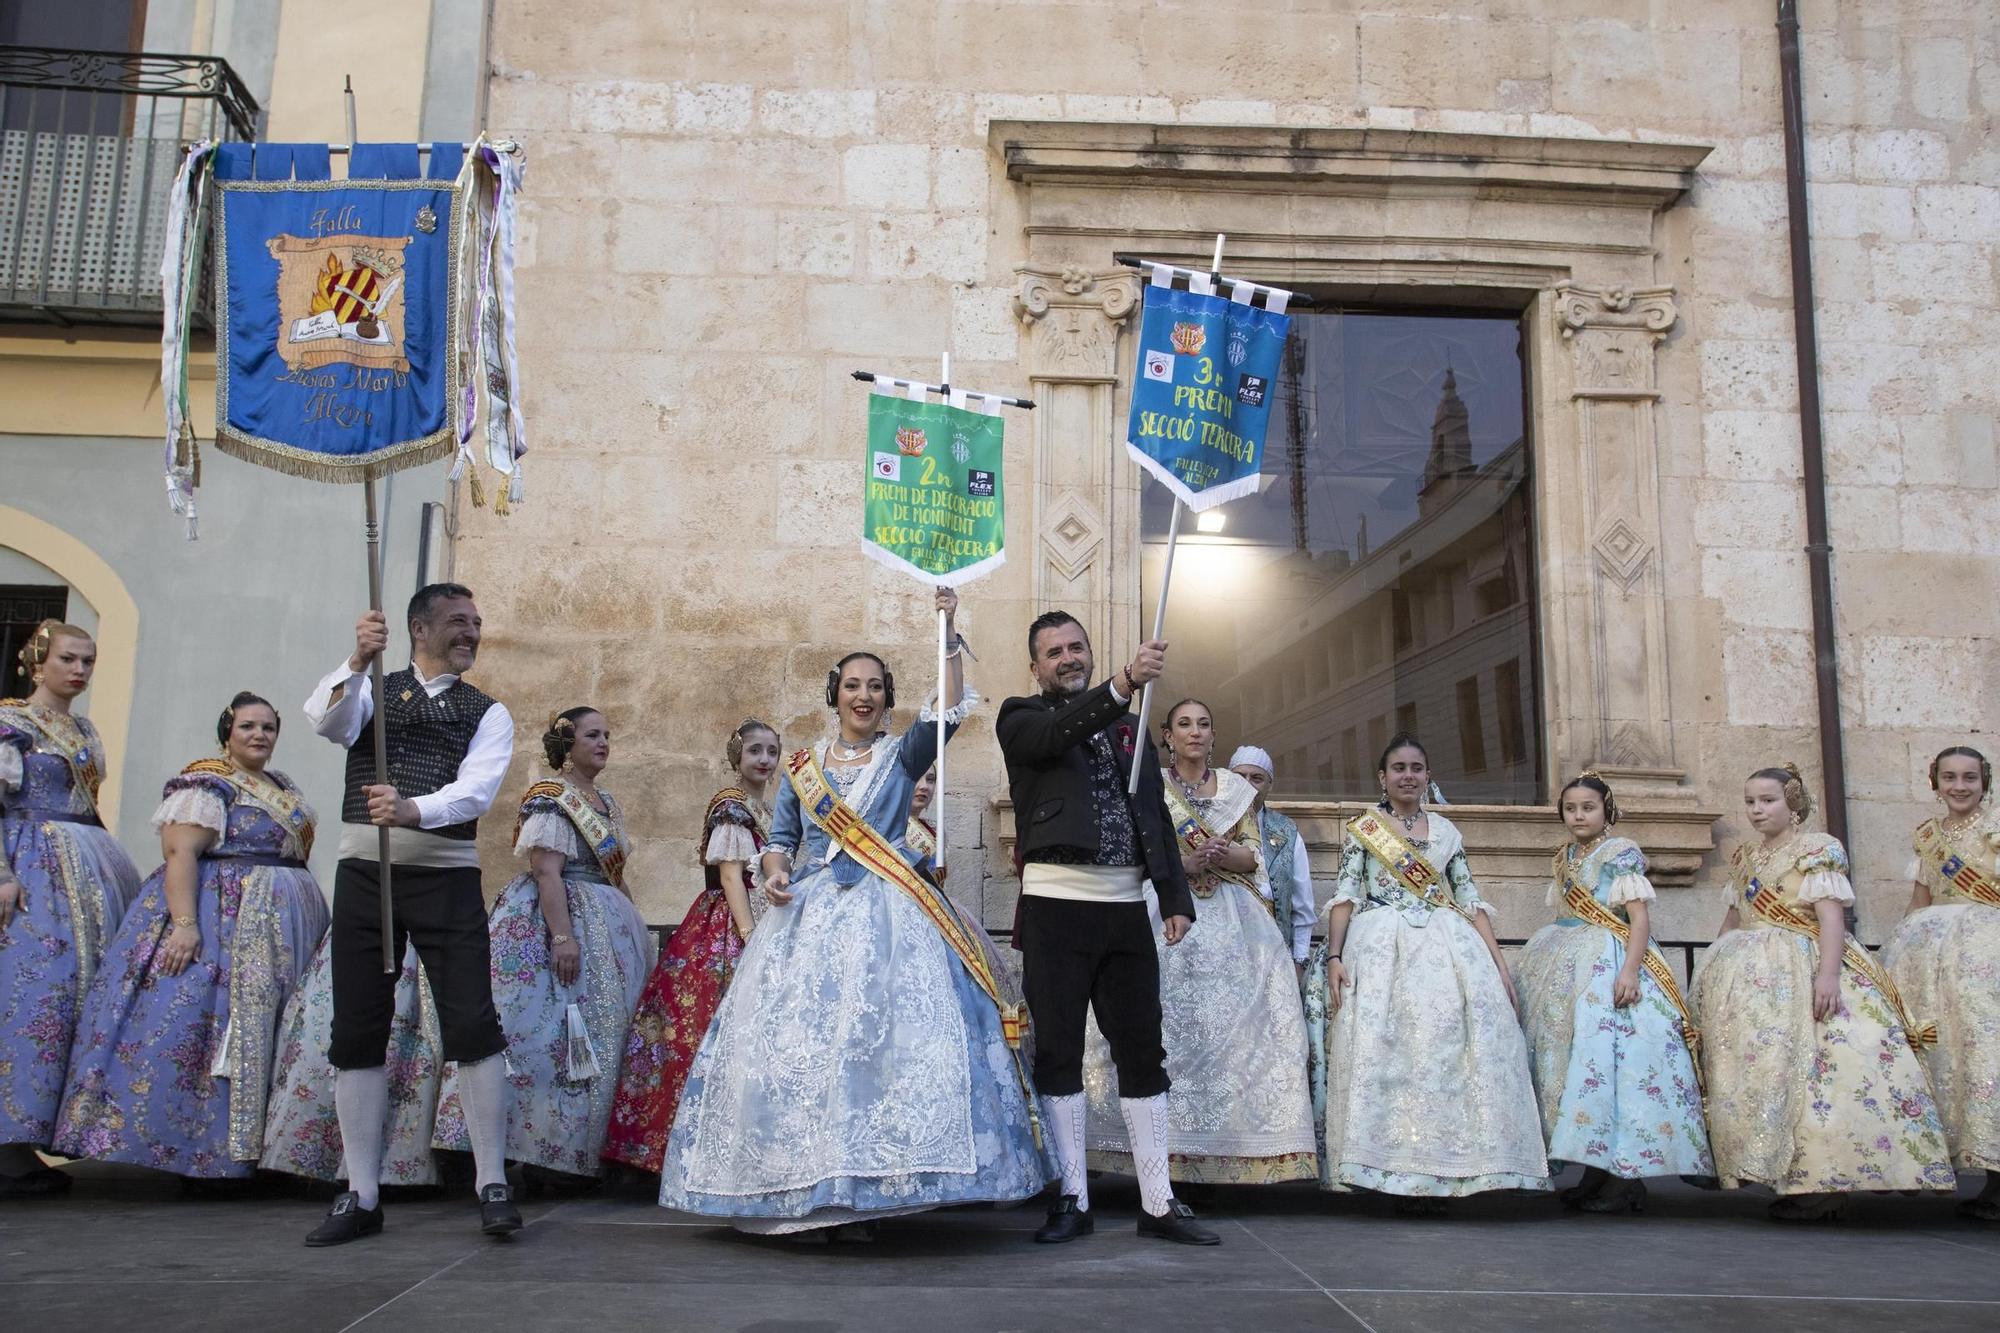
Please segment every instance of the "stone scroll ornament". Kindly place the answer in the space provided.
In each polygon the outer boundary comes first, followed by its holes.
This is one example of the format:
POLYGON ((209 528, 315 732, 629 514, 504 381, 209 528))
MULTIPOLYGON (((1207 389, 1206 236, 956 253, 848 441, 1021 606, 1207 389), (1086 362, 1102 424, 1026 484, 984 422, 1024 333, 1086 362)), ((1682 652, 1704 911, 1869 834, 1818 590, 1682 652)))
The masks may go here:
MULTIPOLYGON (((485 461, 499 476, 496 513, 521 500, 521 460, 526 451, 514 330, 515 213, 522 172, 517 150, 481 139, 472 144, 355 144, 345 178, 334 179, 326 144, 200 143, 190 150, 174 184, 162 270, 165 311, 162 370, 167 414, 165 473, 170 503, 195 537, 199 452, 188 409, 187 338, 203 271, 213 269, 216 358, 216 446, 227 454, 292 475, 319 481, 369 481, 455 453, 454 481, 472 464, 483 402, 485 461)), ((484 487, 474 466, 470 482, 475 505, 484 504, 484 487)))
POLYGON ((1282 350, 1289 331, 1289 291, 1223 278, 1228 296, 1216 294, 1216 280, 1208 273, 1149 263, 1126 442, 1131 456, 1190 510, 1201 511, 1255 492, 1260 484, 1261 460, 1282 350), (1174 285, 1176 277, 1186 280, 1186 290, 1174 285))
POLYGON ((999 398, 955 392, 944 402, 920 397, 928 386, 916 385, 912 396, 893 381, 879 380, 870 398, 866 478, 864 483, 863 548, 868 557, 933 585, 957 586, 993 570, 1005 561, 1005 494, 1002 479, 1004 432, 999 398))

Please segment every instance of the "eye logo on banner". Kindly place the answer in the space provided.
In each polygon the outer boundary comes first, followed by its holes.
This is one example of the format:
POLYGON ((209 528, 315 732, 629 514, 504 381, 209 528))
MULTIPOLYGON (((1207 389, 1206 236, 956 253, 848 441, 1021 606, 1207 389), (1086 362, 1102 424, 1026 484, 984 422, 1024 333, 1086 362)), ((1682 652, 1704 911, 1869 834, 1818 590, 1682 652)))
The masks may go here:
MULTIPOLYGON (((1230 298, 1172 287, 1172 270, 1156 267, 1145 294, 1139 341, 1139 372, 1133 383, 1127 445, 1130 454, 1189 508, 1199 511, 1255 491, 1260 483, 1261 457, 1270 415, 1269 385, 1277 372, 1290 321, 1284 312, 1291 294, 1270 288, 1235 283, 1230 298)), ((1195 274, 1195 281, 1206 288, 1206 275, 1195 274)))

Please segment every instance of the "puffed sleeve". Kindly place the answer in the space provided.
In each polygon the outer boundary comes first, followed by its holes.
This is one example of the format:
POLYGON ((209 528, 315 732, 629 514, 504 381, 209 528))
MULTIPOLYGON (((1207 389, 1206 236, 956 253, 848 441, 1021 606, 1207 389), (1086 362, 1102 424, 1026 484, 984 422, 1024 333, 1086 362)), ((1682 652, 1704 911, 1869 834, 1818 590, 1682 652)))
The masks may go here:
POLYGON ((750 811, 738 801, 726 801, 716 809, 710 820, 710 828, 703 854, 704 864, 717 865, 727 862, 749 862, 757 859, 758 849, 752 829, 754 821, 750 811))
POLYGON ((1844 850, 1837 840, 1829 838, 1815 848, 1800 856, 1795 864, 1804 877, 1797 895, 1797 902, 1810 903, 1825 900, 1852 902, 1855 897, 1848 875, 1849 863, 1844 850))
POLYGON ((1359 906, 1366 901, 1368 891, 1367 852, 1350 832, 1343 835, 1341 859, 1336 875, 1334 891, 1325 908, 1328 913, 1336 903, 1345 902, 1359 906))
POLYGON ((1606 900, 1609 905, 1616 906, 1635 901, 1654 901, 1657 895, 1646 874, 1647 866, 1643 853, 1636 844, 1628 844, 1605 859, 1600 875, 1610 879, 1606 891, 1606 900))
POLYGON ((164 788, 162 802, 154 813, 151 823, 156 832, 168 824, 203 827, 220 836, 226 835, 228 811, 232 789, 227 782, 217 777, 195 774, 182 774, 169 781, 164 788))
POLYGON ((1931 878, 1926 872, 1926 866, 1921 856, 1913 855, 1909 861, 1905 877, 1909 881, 1922 884, 1927 887, 1931 887, 1931 878))
POLYGON ((572 823, 561 811, 555 801, 546 797, 532 797, 523 804, 521 821, 514 848, 515 855, 524 857, 536 850, 556 852, 570 859, 582 859, 585 851, 572 823))

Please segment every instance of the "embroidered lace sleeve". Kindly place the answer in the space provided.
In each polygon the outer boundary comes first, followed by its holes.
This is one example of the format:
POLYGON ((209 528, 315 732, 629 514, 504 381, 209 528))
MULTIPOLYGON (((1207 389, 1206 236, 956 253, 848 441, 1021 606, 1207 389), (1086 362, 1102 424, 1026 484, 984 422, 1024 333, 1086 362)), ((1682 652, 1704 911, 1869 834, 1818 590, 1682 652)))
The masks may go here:
POLYGON ((156 809, 151 822, 156 832, 168 824, 188 825, 208 829, 221 836, 226 834, 230 788, 219 779, 194 774, 175 777, 166 784, 161 805, 156 809))
POLYGON ((1350 833, 1343 836, 1341 860, 1337 871, 1334 892, 1325 906, 1329 913, 1334 904, 1342 902, 1358 905, 1366 901, 1368 889, 1368 853, 1350 833))
POLYGON ((1654 901, 1657 894, 1646 875, 1647 865, 1642 850, 1634 843, 1626 842, 1606 857, 1600 874, 1608 878, 1609 883, 1606 889, 1606 900, 1609 905, 1616 906, 1635 901, 1654 901))
POLYGON ((1809 903, 1830 899, 1845 902, 1852 902, 1855 896, 1848 876, 1849 862, 1844 849, 1837 840, 1827 837, 1816 846, 1803 853, 1797 860, 1797 869, 1805 875, 1797 895, 1797 902, 1809 903))
POLYGON ((757 859, 758 849, 750 829, 740 824, 729 822, 717 822, 710 833, 704 855, 704 864, 717 865, 727 862, 750 862, 757 859))
MULTIPOLYGON (((982 700, 977 692, 968 686, 957 704, 945 710, 943 719, 948 727, 956 727, 967 719, 982 700)), ((919 725, 928 724, 934 728, 938 720, 935 694, 923 705, 918 717, 919 725)))
POLYGON ((1804 877, 1797 895, 1797 901, 1801 903, 1812 903, 1823 900, 1851 902, 1855 897, 1850 881, 1844 873, 1823 870, 1809 873, 1804 877))
POLYGON ((537 797, 523 806, 523 817, 514 848, 514 855, 524 857, 535 849, 559 853, 568 858, 581 858, 585 851, 572 823, 552 801, 537 797))
POLYGON ((1933 888, 1933 877, 1927 873, 1927 866, 1921 856, 1913 855, 1909 862, 1905 878, 1911 882, 1923 884, 1926 888, 1933 888))
POLYGON ((1496 917, 1493 907, 1480 894, 1471 876, 1468 861, 1462 849, 1453 853, 1445 868, 1445 878, 1457 903, 1467 911, 1484 911, 1491 923, 1496 917))

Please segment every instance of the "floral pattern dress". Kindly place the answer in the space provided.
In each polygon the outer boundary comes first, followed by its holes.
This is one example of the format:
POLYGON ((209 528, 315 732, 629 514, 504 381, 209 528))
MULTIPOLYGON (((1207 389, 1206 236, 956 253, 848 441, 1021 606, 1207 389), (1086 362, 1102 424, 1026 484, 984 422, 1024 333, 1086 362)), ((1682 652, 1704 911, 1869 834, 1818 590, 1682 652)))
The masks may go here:
MULTIPOLYGON (((954 1203, 1023 1201, 1043 1191, 1050 1164, 1037 1145, 1033 1107, 999 1013, 924 910, 895 885, 871 872, 806 818, 789 781, 779 792, 769 846, 794 854, 793 902, 772 908, 753 932, 690 1071, 663 1164, 660 1203, 683 1212, 728 1219, 741 1230, 783 1233, 912 1213, 954 1203)), ((826 772, 845 804, 893 844, 903 836, 913 786, 936 756, 935 714, 928 706, 908 733, 878 738, 866 766, 826 772)), ((976 700, 969 696, 944 714, 954 731, 976 700)), ((982 931, 969 937, 991 951, 982 931)))
POLYGON ((327 901, 305 864, 314 830, 314 814, 285 775, 267 770, 268 785, 232 776, 226 762, 201 761, 168 783, 153 826, 184 825, 208 829, 217 836, 199 859, 195 913, 201 938, 198 955, 176 976, 155 971, 156 951, 171 932, 164 866, 146 881, 106 955, 88 996, 71 1061, 66 1095, 53 1147, 63 1155, 141 1165, 201 1179, 251 1176, 262 1153, 277 1027, 284 1007, 329 926, 327 901))
MULTIPOLYGON (((603 1148, 632 1014, 652 961, 651 934, 619 881, 628 848, 620 808, 608 792, 600 792, 615 851, 600 859, 553 796, 536 794, 532 789, 520 811, 514 853, 522 859, 539 850, 560 853, 567 908, 582 961, 574 983, 562 984, 551 962, 548 927, 534 873, 521 873, 502 890, 490 913, 490 976, 495 1003, 506 1040, 507 1079, 511 1089, 505 1156, 514 1161, 583 1177, 601 1174, 603 1148)), ((440 1096, 435 1147, 470 1152, 471 1139, 456 1092, 456 1065, 448 1067, 440 1096)))
MULTIPOLYGON (((1699 1083, 1678 1007, 1648 970, 1639 970, 1640 1000, 1624 1009, 1613 1004, 1613 983, 1626 958, 1626 946, 1608 929, 1571 915, 1559 880, 1551 882, 1549 902, 1561 915, 1531 938, 1518 957, 1514 975, 1549 1158, 1601 1169, 1621 1178, 1713 1174, 1699 1083)), ((1642 851, 1630 839, 1610 837, 1577 863, 1573 845, 1559 853, 1578 883, 1590 886, 1593 897, 1617 916, 1626 917, 1625 903, 1655 900, 1642 851)))
POLYGON ((16 700, 0 701, 0 848, 20 885, 19 910, 0 934, 0 1144, 50 1146, 67 1081, 68 1065, 83 1001, 142 878, 127 854, 101 823, 96 809, 97 783, 105 762, 102 743, 89 721, 16 700))
MULTIPOLYGON (((347 1178, 334 1093, 336 1073, 328 1056, 332 1027, 331 936, 320 945, 285 1012, 278 1039, 276 1072, 269 1101, 262 1169, 328 1182, 347 1178)), ((407 948, 393 995, 393 1016, 385 1060, 388 1088, 380 1178, 383 1185, 430 1186, 440 1179, 431 1147, 443 1065, 440 1034, 427 980, 413 944, 407 948)))
MULTIPOLYGON (((1166 1050, 1169 1165, 1171 1179, 1211 1184, 1258 1184, 1315 1178, 1318 1169, 1308 1072, 1307 1033, 1288 933, 1275 919, 1251 784, 1227 769, 1216 771, 1216 793, 1187 803, 1209 833, 1256 852, 1253 889, 1223 879, 1194 891, 1202 900, 1195 926, 1179 944, 1168 947, 1154 897, 1148 898, 1160 962, 1163 1046, 1166 1050)), ((1129 1173, 1132 1168, 1109 1047, 1094 1021, 1086 1025, 1084 1084, 1089 1101, 1087 1155, 1090 1167, 1129 1173)))
POLYGON ((1702 1035, 1711 1140, 1718 1175, 1725 1188, 1760 1182, 1781 1195, 1864 1190, 1952 1190, 1956 1184, 1929 1081, 1893 1002, 1868 974, 1844 964, 1840 974, 1839 1007, 1824 1024, 1813 1019, 1813 989, 1820 942, 1760 918, 1748 905, 1764 881, 1787 903, 1810 916, 1818 900, 1853 901, 1846 853, 1836 838, 1803 832, 1765 855, 1739 848, 1724 904, 1738 908, 1739 927, 1715 941, 1695 979, 1693 1001, 1702 1035))
POLYGON ((1320 1187, 1337 1192, 1359 1187, 1399 1196, 1451 1197, 1507 1188, 1547 1189, 1548 1167, 1524 1038, 1501 976, 1483 939, 1463 913, 1491 912, 1471 878, 1460 833, 1444 816, 1430 812, 1428 840, 1410 845, 1431 867, 1459 910, 1433 904, 1414 893, 1348 831, 1331 906, 1342 901, 1355 905, 1341 952, 1351 982, 1344 1003, 1327 1018, 1324 1137, 1320 1187))
MULTIPOLYGON (((1883 961, 1916 1021, 1936 1023, 1938 1041, 1923 1053, 1953 1164, 1961 1170, 2000 1171, 2000 907, 1972 899, 1921 854, 1911 869, 1911 878, 1929 888, 1933 903, 1905 917, 1882 952, 1883 961)), ((1950 852, 1992 881, 2000 858, 2000 821, 1991 812, 1956 833, 1937 830, 1950 852)))
MULTIPOLYGON (((719 867, 725 862, 743 862, 746 876, 755 876, 764 823, 744 791, 731 786, 717 793, 708 804, 704 822, 702 856, 705 885, 662 950, 634 1013, 624 1052, 624 1063, 604 1151, 604 1157, 656 1175, 662 1167, 667 1140, 690 1069, 744 948, 723 891, 719 867)), ((753 902, 763 896, 751 888, 753 902)))

